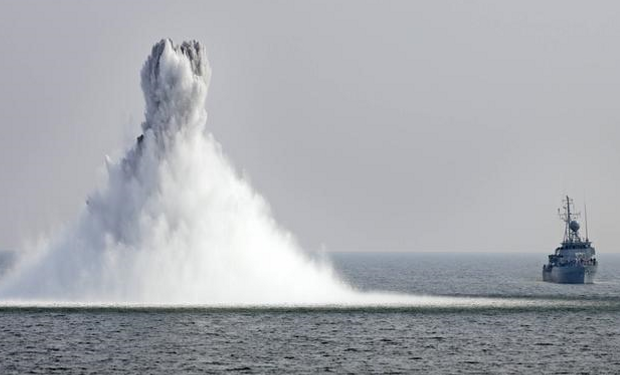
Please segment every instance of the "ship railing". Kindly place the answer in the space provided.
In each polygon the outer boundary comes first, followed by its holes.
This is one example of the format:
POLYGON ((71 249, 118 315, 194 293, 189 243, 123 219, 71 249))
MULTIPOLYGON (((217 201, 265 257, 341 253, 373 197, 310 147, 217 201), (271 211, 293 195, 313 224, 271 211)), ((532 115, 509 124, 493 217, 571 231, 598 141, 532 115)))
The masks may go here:
POLYGON ((594 265, 598 264, 596 258, 585 259, 581 258, 576 258, 578 259, 573 259, 568 261, 564 261, 559 263, 559 266, 565 267, 568 266, 583 266, 594 265))

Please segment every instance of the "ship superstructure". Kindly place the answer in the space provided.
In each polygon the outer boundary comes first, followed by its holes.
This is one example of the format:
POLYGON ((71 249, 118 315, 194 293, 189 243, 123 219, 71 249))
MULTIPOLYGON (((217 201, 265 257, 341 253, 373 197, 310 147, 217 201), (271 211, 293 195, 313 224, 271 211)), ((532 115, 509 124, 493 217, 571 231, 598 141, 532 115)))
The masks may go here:
POLYGON ((597 268, 597 263, 595 250, 588 237, 587 224, 587 215, 586 218, 586 232, 585 239, 582 239, 579 233, 580 225, 576 220, 580 214, 574 211, 574 207, 573 200, 566 195, 562 209, 559 213, 561 219, 565 224, 564 237, 560 247, 556 248, 555 252, 549 255, 548 263, 544 265, 542 273, 544 281, 559 283, 567 283, 576 284, 593 283, 597 268))

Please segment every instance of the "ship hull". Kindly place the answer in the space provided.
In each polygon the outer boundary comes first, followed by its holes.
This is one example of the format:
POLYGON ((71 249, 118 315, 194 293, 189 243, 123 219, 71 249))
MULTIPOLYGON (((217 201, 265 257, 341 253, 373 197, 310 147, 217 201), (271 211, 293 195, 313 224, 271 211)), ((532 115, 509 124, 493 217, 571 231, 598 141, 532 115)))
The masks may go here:
POLYGON ((556 283, 573 284, 592 284, 597 270, 597 265, 580 265, 578 266, 560 266, 550 267, 552 268, 543 270, 543 281, 556 283))

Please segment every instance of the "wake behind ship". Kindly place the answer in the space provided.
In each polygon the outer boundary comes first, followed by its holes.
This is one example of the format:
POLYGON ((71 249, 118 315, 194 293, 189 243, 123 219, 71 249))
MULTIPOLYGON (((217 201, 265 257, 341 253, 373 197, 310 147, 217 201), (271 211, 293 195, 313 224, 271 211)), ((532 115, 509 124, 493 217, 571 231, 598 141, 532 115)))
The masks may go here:
POLYGON ((560 246, 555 250, 554 254, 550 254, 548 263, 542 267, 543 281, 559 283, 580 284, 588 284, 593 283, 597 268, 597 261, 595 257, 595 250, 588 238, 587 229, 587 215, 586 218, 586 237, 582 240, 579 234, 580 224, 574 219, 580 214, 574 213, 573 204, 573 200, 566 196, 565 204, 560 217, 565 223, 565 229, 564 238, 560 246))

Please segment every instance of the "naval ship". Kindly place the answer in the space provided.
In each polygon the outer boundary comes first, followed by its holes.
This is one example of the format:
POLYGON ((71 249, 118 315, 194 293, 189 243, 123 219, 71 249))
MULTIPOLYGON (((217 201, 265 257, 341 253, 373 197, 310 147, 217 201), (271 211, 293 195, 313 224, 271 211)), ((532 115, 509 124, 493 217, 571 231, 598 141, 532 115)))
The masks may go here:
POLYGON ((593 283, 595 274, 597 270, 597 261, 595 257, 595 250, 588 238, 587 229, 587 212, 586 215, 586 232, 585 239, 582 239, 579 234, 580 225, 575 219, 580 215, 574 212, 573 200, 567 196, 563 204, 562 211, 558 210, 561 219, 565 224, 565 228, 564 237, 560 247, 557 248, 554 253, 549 255, 548 263, 542 269, 543 281, 559 283, 580 284, 588 284, 593 283))

